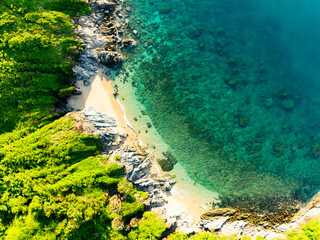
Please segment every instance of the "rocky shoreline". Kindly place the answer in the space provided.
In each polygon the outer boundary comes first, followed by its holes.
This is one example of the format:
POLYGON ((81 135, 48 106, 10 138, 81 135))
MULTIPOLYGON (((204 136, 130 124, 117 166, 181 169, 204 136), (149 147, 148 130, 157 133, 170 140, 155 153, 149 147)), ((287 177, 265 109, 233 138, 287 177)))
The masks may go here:
POLYGON ((172 230, 188 233, 195 233, 204 230, 213 231, 226 236, 234 235, 255 237, 260 236, 264 237, 268 239, 283 238, 283 233, 287 231, 293 230, 312 220, 320 217, 320 194, 318 194, 312 199, 308 205, 297 213, 291 222, 276 226, 271 226, 262 222, 257 225, 255 225, 245 219, 245 217, 241 220, 232 220, 232 216, 238 211, 231 208, 223 208, 217 209, 204 213, 199 220, 191 219, 187 212, 179 211, 171 213, 167 209, 168 202, 175 182, 169 177, 164 177, 152 171, 153 159, 152 152, 138 147, 126 146, 123 143, 126 136, 121 133, 118 129, 114 119, 98 112, 91 108, 87 108, 83 110, 68 114, 76 120, 75 128, 87 134, 94 135, 98 135, 104 145, 102 154, 113 159, 116 154, 121 158, 116 162, 124 167, 125 177, 134 184, 139 191, 143 191, 147 193, 148 199, 140 198, 146 209, 157 213, 166 220, 168 227, 172 230))
POLYGON ((123 29, 127 26, 128 22, 124 14, 121 10, 123 2, 118 0, 111 1, 101 0, 88 0, 88 4, 91 8, 92 11, 89 16, 82 16, 76 21, 77 26, 74 30, 75 33, 83 43, 83 49, 79 60, 73 70, 76 76, 76 80, 84 81, 84 85, 89 84, 87 81, 92 77, 98 73, 98 68, 104 66, 109 70, 109 75, 111 74, 111 70, 118 69, 122 65, 124 58, 122 52, 135 46, 135 41, 131 39, 123 39, 123 29))
MULTIPOLYGON (((174 182, 168 177, 164 177, 151 170, 153 165, 152 152, 138 147, 128 146, 124 146, 124 141, 126 137, 118 130, 116 120, 96 111, 92 108, 87 108, 79 112, 71 113, 76 120, 76 128, 91 135, 98 135, 103 143, 104 147, 103 154, 109 156, 119 155, 121 159, 117 162, 124 166, 125 176, 130 181, 140 190, 148 193, 148 199, 140 199, 147 207, 147 209, 158 213, 167 221, 168 226, 173 230, 189 233, 198 232, 204 230, 208 230, 220 233, 224 235, 244 235, 253 237, 260 236, 270 239, 283 237, 282 233, 288 230, 293 229, 310 220, 320 216, 320 196, 318 195, 303 209, 296 215, 290 223, 271 227, 263 222, 259 225, 255 225, 246 220, 245 218, 233 221, 231 217, 235 214, 234 209, 216 209, 202 215, 201 219, 192 219, 185 210, 172 212, 167 211, 172 189, 174 188, 174 182)), ((96 0, 88 0, 88 4, 92 10, 90 16, 83 16, 78 19, 76 23, 78 26, 75 32, 79 37, 84 45, 79 61, 74 69, 77 81, 83 81, 84 85, 90 85, 89 79, 98 73, 99 69, 103 69, 107 75, 112 75, 115 69, 120 68, 124 59, 123 53, 135 46, 135 41, 131 39, 123 39, 123 30, 128 24, 128 20, 125 18, 130 8, 124 8, 124 3, 120 1, 96 0)))

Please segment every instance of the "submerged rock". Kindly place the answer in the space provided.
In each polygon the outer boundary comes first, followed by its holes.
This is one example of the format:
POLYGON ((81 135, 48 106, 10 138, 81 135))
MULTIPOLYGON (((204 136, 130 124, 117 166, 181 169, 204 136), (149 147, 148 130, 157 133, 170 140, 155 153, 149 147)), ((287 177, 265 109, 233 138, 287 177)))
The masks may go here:
POLYGON ((172 170, 174 168, 174 164, 166 159, 158 159, 157 161, 163 171, 167 171, 167 172, 172 170))
POLYGON ((163 171, 171 171, 174 167, 174 166, 177 162, 177 160, 173 155, 171 152, 167 151, 162 153, 163 154, 165 158, 163 159, 158 159, 157 161, 160 166, 161 167, 163 171))
POLYGON ((277 157, 281 156, 282 154, 283 156, 284 150, 284 144, 280 142, 278 142, 273 145, 273 149, 277 157))
POLYGON ((315 159, 320 157, 320 144, 318 143, 314 143, 316 144, 313 144, 309 153, 310 157, 315 158, 315 159))
POLYGON ((123 44, 125 48, 132 47, 134 47, 136 44, 135 40, 131 39, 125 39, 124 41, 123 39, 123 44))
POLYGON ((270 108, 273 104, 273 99, 272 98, 268 98, 264 101, 264 105, 266 108, 270 108))
POLYGON ((233 216, 237 211, 236 209, 230 208, 220 208, 210 211, 206 212, 200 216, 201 220, 208 220, 212 219, 216 217, 227 216, 233 216))
POLYGON ((240 127, 246 127, 247 126, 249 121, 248 117, 244 116, 245 115, 240 115, 238 119, 238 123, 240 127))
POLYGON ((224 80, 226 84, 230 86, 231 88, 235 89, 238 83, 238 80, 236 78, 232 77, 226 77, 224 80))
POLYGON ((294 108, 295 107, 295 103, 293 99, 289 98, 287 98, 283 100, 281 104, 282 108, 284 108, 286 110, 290 110, 294 108))

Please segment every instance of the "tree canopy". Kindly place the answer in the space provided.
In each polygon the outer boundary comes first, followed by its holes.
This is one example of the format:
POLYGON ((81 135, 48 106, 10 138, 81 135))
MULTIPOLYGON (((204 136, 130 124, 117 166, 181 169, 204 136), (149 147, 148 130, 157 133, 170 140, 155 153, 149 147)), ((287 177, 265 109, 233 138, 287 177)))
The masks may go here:
POLYGON ((20 124, 32 126, 37 126, 46 119, 51 119, 56 115, 53 109, 57 105, 59 94, 59 90, 68 87, 73 76, 72 68, 74 60, 78 59, 75 51, 81 49, 81 43, 74 35, 72 31, 75 25, 71 23, 71 18, 88 11, 84 0, 6 0, 0 2, 0 122, 0 133, 12 130, 20 124))

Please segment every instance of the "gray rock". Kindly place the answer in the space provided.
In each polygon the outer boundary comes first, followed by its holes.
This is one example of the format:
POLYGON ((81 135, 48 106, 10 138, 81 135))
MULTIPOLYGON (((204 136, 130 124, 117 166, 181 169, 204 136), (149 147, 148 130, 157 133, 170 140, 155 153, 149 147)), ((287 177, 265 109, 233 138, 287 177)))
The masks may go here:
POLYGON ((239 236, 243 234, 244 229, 248 224, 248 222, 242 221, 237 221, 227 224, 225 224, 221 229, 221 233, 224 235, 228 236, 235 235, 239 236))
POLYGON ((171 184, 170 186, 169 182, 167 182, 160 188, 164 191, 170 191, 171 189, 171 184))
POLYGON ((231 218, 229 217, 218 217, 209 221, 205 224, 202 226, 206 229, 213 231, 220 230, 225 223, 231 218))
POLYGON ((125 39, 124 41, 123 39, 123 44, 125 48, 131 47, 135 47, 136 43, 136 41, 132 39, 125 39))
MULTIPOLYGON (((136 168, 131 172, 133 173, 129 174, 128 180, 129 180, 135 183, 136 184, 140 185, 140 183, 136 183, 136 181, 140 179, 146 175, 145 173, 136 168)), ((142 187, 144 186, 142 185, 141 185, 142 187)))
POLYGON ((99 55, 98 57, 100 62, 106 66, 112 68, 121 65, 123 61, 123 57, 119 53, 110 51, 102 51, 99 55))

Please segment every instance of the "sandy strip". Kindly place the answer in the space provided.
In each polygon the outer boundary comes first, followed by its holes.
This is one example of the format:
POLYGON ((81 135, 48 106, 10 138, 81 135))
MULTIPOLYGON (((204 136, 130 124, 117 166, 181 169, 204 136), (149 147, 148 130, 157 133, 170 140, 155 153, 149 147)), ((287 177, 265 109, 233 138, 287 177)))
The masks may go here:
MULTIPOLYGON (((116 119, 117 124, 121 133, 128 136, 124 144, 132 146, 141 146, 142 142, 138 137, 136 133, 128 121, 123 108, 120 103, 119 99, 115 98, 112 82, 108 76, 103 73, 103 69, 99 69, 99 73, 88 81, 89 84, 84 85, 84 81, 77 81, 75 86, 81 89, 82 93, 81 95, 76 95, 71 97, 68 102, 70 106, 77 110, 82 110, 87 107, 93 107, 98 111, 116 119)), ((201 215, 204 211, 203 207, 197 204, 195 204, 193 200, 176 191, 172 191, 171 196, 168 196, 168 203, 166 204, 167 214, 168 215, 174 214, 176 212, 182 212, 187 213, 188 217, 192 218, 193 220, 198 221, 201 215)), ((159 169, 154 165, 153 170, 157 173, 159 173, 159 169)))
POLYGON ((81 95, 72 96, 68 101, 70 106, 77 110, 82 110, 87 107, 94 107, 98 111, 107 115, 115 119, 119 128, 123 134, 127 136, 125 143, 129 145, 138 146, 141 144, 134 130, 128 125, 128 121, 122 108, 117 99, 114 95, 114 91, 113 87, 112 82, 109 77, 104 74, 102 69, 100 69, 97 75, 88 81, 90 84, 86 86, 84 85, 84 81, 77 81, 76 86, 81 89, 82 93, 81 95))

